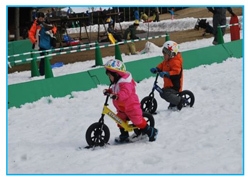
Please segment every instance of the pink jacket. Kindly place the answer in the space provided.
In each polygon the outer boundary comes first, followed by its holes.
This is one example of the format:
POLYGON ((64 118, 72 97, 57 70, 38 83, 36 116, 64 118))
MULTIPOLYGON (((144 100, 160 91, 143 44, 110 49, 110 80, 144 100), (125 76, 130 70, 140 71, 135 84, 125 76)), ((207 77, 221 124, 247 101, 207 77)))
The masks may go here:
POLYGON ((119 112, 121 112, 125 113, 128 118, 136 125, 141 124, 142 120, 142 112, 138 95, 136 94, 136 90, 135 88, 136 84, 132 77, 132 76, 128 71, 125 75, 123 72, 122 77, 119 81, 111 86, 111 89, 113 93, 118 95, 118 99, 117 100, 113 100, 113 103, 118 112, 118 116, 119 114, 119 112))

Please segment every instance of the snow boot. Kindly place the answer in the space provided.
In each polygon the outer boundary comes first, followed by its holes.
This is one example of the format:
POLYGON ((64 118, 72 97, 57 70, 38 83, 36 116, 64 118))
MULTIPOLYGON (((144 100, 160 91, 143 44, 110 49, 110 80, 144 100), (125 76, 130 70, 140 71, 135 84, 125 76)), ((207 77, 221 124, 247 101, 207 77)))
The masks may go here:
POLYGON ((139 129, 137 129, 129 138, 130 141, 133 142, 140 140, 141 140, 147 137, 147 135, 142 133, 143 132, 139 129))
POLYGON ((185 99, 181 97, 181 99, 178 105, 177 106, 178 110, 180 111, 185 103, 185 99))
POLYGON ((115 141, 116 143, 120 143, 129 142, 129 133, 128 132, 123 129, 125 128, 119 128, 121 133, 119 136, 120 137, 115 137, 115 141))
POLYGON ((171 103, 170 103, 168 107, 168 110, 177 111, 178 110, 177 106, 171 103))
POLYGON ((158 131, 156 128, 150 127, 148 124, 143 130, 142 128, 142 133, 145 134, 147 134, 149 138, 149 140, 150 142, 155 141, 157 137, 158 131))

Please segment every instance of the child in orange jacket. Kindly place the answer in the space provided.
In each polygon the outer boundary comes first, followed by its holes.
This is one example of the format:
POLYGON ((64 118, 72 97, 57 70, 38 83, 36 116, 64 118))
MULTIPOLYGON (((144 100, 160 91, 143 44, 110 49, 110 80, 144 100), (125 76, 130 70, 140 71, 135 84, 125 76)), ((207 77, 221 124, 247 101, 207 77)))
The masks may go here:
POLYGON ((164 60, 154 68, 149 69, 153 73, 159 73, 160 77, 162 77, 164 82, 164 85, 162 89, 164 91, 159 95, 168 102, 170 102, 169 109, 171 109, 176 106, 178 110, 181 110, 183 106, 183 99, 177 95, 178 93, 182 91, 183 83, 183 60, 180 52, 179 51, 178 45, 176 42, 172 41, 166 41, 163 46, 162 52, 164 56, 164 60))

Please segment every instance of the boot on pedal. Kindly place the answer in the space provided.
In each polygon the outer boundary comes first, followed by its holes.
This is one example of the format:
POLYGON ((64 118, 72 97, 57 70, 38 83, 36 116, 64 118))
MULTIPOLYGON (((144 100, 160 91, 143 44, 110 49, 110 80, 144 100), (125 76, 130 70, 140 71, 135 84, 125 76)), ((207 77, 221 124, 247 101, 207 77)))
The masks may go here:
POLYGON ((115 142, 118 143, 124 143, 129 142, 129 133, 128 132, 123 129, 125 128, 119 128, 121 133, 119 136, 120 137, 115 137, 115 142))

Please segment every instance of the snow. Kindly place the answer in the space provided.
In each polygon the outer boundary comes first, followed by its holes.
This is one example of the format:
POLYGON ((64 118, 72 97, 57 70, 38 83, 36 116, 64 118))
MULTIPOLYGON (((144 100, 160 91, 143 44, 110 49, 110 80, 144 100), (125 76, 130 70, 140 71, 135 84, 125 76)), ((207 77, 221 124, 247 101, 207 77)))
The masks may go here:
MULTIPOLYGON (((87 91, 74 92, 72 100, 68 97, 62 98, 45 97, 34 103, 26 103, 21 109, 13 108, 8 110, 9 117, 8 122, 8 170, 10 174, 130 174, 242 174, 243 170, 242 149, 243 145, 242 88, 242 59, 230 58, 221 63, 208 66, 202 66, 189 70, 184 70, 185 80, 184 87, 194 93, 196 100, 194 108, 185 108, 180 112, 167 111, 168 104, 156 94, 156 98, 159 105, 158 109, 159 113, 154 116, 159 133, 157 142, 145 142, 123 145, 113 145, 114 137, 119 134, 118 128, 106 115, 105 120, 111 132, 110 145, 104 148, 77 151, 78 146, 87 146, 85 135, 87 128, 93 123, 99 120, 105 98, 101 91, 108 86, 101 85, 94 89, 87 91), (217 81, 223 77, 223 82, 217 81)), ((151 77, 140 82, 137 86, 137 91, 140 99, 148 95, 155 78, 151 77)), ((114 109, 111 103, 110 108, 114 109)))
MULTIPOLYGON (((188 70, 184 70, 184 88, 193 91, 196 100, 193 108, 185 108, 179 112, 168 111, 166 102, 160 98, 157 92, 155 94, 158 105, 158 113, 154 117, 159 133, 156 142, 142 142, 120 145, 114 145, 113 140, 119 133, 117 126, 109 117, 105 115, 105 122, 110 130, 110 145, 101 148, 77 150, 81 146, 87 146, 85 135, 87 128, 93 123, 99 120, 105 98, 101 92, 107 85, 101 85, 88 91, 72 92, 74 99, 67 96, 62 98, 44 97, 33 103, 28 103, 19 108, 8 109, 7 133, 8 137, 7 152, 7 173, 20 175, 24 174, 39 175, 43 174, 70 175, 91 176, 142 176, 142 180, 147 176, 156 176, 149 178, 166 179, 158 176, 226 176, 237 176, 236 179, 243 179, 242 175, 245 170, 244 155, 244 111, 243 107, 244 95, 243 87, 244 83, 244 58, 229 58, 219 64, 204 65, 188 70)), ((64 75, 89 70, 94 63, 94 59, 86 62, 66 65, 60 68, 53 69, 54 76, 64 75)), ((43 79, 43 77, 30 78, 30 71, 8 74, 7 81, 9 85, 17 83, 43 79)), ((210 46, 213 38, 208 38, 180 44, 181 51, 185 51, 210 46)), ((151 44, 149 53, 141 55, 129 56, 122 55, 123 61, 126 62, 161 55, 161 47, 151 44)), ((141 99, 149 94, 155 78, 149 77, 137 84, 137 93, 141 99)), ((187 18, 186 29, 193 28, 196 21, 192 18, 187 18)), ((175 31, 183 30, 182 21, 174 20, 175 31)), ((154 27, 156 31, 160 31, 156 27, 166 27, 170 20, 160 21, 161 25, 154 27)), ((230 41, 230 35, 226 34, 224 38, 225 43, 230 41)), ((104 63, 113 57, 103 57, 104 63)), ((111 101, 109 107, 114 110, 111 101)), ((125 27, 130 23, 124 23, 125 27)), ((159 80, 159 86, 163 81, 159 80)), ((194 179, 201 179, 199 178, 188 177, 194 179)), ((243 37, 243 31, 240 36, 243 37)))
MULTIPOLYGON (((92 12, 92 8, 91 6, 89 7, 82 7, 78 6, 74 7, 75 6, 71 6, 67 7, 60 10, 63 11, 67 12, 69 8, 70 7, 72 11, 72 13, 86 13, 86 11, 92 12)), ((100 9, 104 10, 108 10, 110 8, 111 10, 111 7, 93 7, 94 9, 94 11, 99 11, 100 9)))

